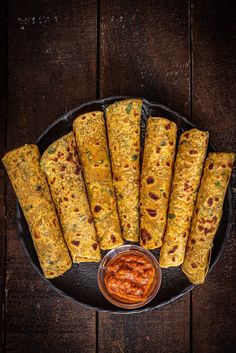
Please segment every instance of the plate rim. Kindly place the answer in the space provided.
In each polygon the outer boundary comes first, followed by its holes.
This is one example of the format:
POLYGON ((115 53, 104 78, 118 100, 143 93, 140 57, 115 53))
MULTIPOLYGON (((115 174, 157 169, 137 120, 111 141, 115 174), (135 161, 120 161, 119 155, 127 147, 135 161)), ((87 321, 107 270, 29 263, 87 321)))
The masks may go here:
MULTIPOLYGON (((44 281, 51 288, 59 294, 73 302, 74 302, 88 309, 111 314, 119 315, 119 314, 123 315, 140 314, 138 313, 148 312, 159 309, 166 305, 171 303, 193 290, 197 285, 191 283, 177 294, 169 299, 165 300, 157 305, 150 307, 145 307, 132 310, 117 310, 114 305, 114 309, 103 309, 99 307, 87 304, 80 301, 71 296, 54 285, 49 279, 45 278, 42 272, 34 262, 26 246, 24 239, 23 231, 21 223, 22 211, 19 203, 17 199, 16 204, 16 217, 20 241, 25 252, 27 260, 33 267, 37 273, 44 281)), ((160 103, 155 102, 144 97, 137 96, 115 95, 108 97, 87 101, 77 105, 67 112, 61 115, 50 124, 43 131, 36 139, 34 142, 37 146, 41 139, 56 125, 61 121, 65 120, 78 110, 80 110, 87 106, 94 104, 106 105, 111 101, 117 101, 125 99, 140 99, 149 106, 154 107, 158 107, 178 117, 187 124, 195 128, 197 128, 195 124, 182 115, 171 108, 160 103)), ((233 212, 232 207, 232 181, 230 181, 226 194, 229 205, 228 210, 227 225, 223 241, 218 253, 210 266, 208 273, 212 272, 211 271, 219 260, 224 250, 226 242, 229 236, 233 222, 232 217, 233 212)), ((210 142, 210 146, 215 150, 217 149, 210 142)))

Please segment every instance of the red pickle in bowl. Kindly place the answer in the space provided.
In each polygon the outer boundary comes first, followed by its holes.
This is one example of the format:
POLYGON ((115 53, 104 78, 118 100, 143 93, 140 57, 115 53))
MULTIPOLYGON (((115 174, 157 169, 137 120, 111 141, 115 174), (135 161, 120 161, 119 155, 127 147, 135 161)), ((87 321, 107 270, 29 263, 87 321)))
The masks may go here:
POLYGON ((126 245, 115 249, 108 253, 103 259, 99 267, 98 276, 98 281, 100 289, 105 298, 115 305, 127 309, 137 308, 146 304, 153 299, 159 289, 161 281, 161 274, 159 265, 155 257, 148 251, 138 246, 132 245, 126 245))

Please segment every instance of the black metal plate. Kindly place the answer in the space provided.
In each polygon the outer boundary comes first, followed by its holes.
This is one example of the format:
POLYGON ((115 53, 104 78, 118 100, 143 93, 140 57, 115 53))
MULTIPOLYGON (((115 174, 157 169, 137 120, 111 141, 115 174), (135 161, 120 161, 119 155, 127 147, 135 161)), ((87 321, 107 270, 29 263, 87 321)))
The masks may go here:
MULTIPOLYGON (((35 269, 48 284, 58 292, 68 297, 84 306, 101 311, 107 311, 115 313, 123 313, 128 314, 151 310, 162 306, 173 301, 193 289, 195 286, 191 284, 182 272, 180 267, 167 269, 162 269, 162 283, 161 288, 157 296, 143 308, 132 310, 123 310, 114 306, 103 297, 99 290, 97 282, 97 274, 98 264, 90 263, 83 263, 79 265, 75 265, 64 275, 52 280, 45 279, 42 273, 29 231, 27 224, 19 204, 17 202, 17 221, 22 242, 30 261, 35 269)), ((106 106, 116 101, 131 97, 118 96, 92 101, 81 105, 72 110, 59 118, 44 131, 36 141, 41 153, 55 140, 72 130, 72 121, 79 115, 90 111, 97 110, 105 111, 106 106)), ((177 124, 179 134, 187 129, 191 129, 194 125, 181 115, 162 105, 148 101, 147 99, 143 98, 142 118, 141 129, 141 142, 143 146, 146 122, 149 116, 163 116, 173 121, 177 124)), ((219 258, 223 250, 223 244, 230 231, 231 223, 231 193, 229 187, 225 200, 223 214, 219 228, 215 237, 210 266, 210 271, 219 258)), ((159 257, 159 250, 154 250, 153 252, 159 257)), ((214 150, 213 146, 209 144, 209 151, 214 150)))

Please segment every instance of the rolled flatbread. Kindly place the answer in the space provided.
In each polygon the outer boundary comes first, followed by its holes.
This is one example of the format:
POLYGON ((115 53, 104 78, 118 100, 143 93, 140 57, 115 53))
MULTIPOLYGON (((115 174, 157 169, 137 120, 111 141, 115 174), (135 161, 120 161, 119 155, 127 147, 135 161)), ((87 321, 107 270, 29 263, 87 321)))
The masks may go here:
POLYGON ((123 238, 129 241, 138 242, 139 238, 139 192, 140 170, 140 128, 142 101, 138 99, 128 99, 113 103, 106 108, 106 117, 108 137, 112 168, 113 177, 113 181, 117 199, 118 210, 121 223, 123 238))
POLYGON ((182 265, 182 269, 190 281, 195 284, 199 284, 204 282, 209 266, 211 255, 211 250, 213 245, 213 241, 221 219, 225 195, 230 178, 234 161, 235 155, 234 153, 209 153, 204 167, 204 171, 199 190, 190 233, 188 240, 184 261, 182 265))
POLYGON ((154 249, 161 246, 166 224, 168 203, 172 178, 172 173, 174 161, 177 129, 177 127, 175 123, 163 118, 150 117, 147 122, 147 125, 143 158, 141 181, 140 202, 140 221, 141 225, 140 238, 140 244, 147 249, 154 249))
POLYGON ((165 232, 164 239, 160 254, 160 263, 161 267, 178 266, 183 263, 184 257, 191 221, 193 215, 195 203, 207 149, 208 141, 208 132, 201 131, 197 129, 193 129, 183 133, 180 137, 179 146, 176 158, 174 173, 172 184, 168 214, 167 227, 165 232))
POLYGON ((106 250, 111 249, 123 244, 120 225, 117 208, 115 194, 112 179, 111 168, 106 133, 105 123, 103 113, 99 111, 87 113, 76 118, 73 124, 73 128, 75 136, 79 157, 82 165, 85 183, 98 237, 99 245, 101 249, 106 250))
POLYGON ((48 182, 50 189, 59 217, 63 234, 70 252, 73 262, 96 262, 100 260, 100 250, 98 245, 97 238, 92 215, 91 214, 85 188, 80 164, 79 163, 73 131, 54 142, 43 152, 40 164, 47 177, 48 182))
POLYGON ((32 144, 22 146, 6 153, 2 160, 6 169, 27 222, 43 273, 46 278, 53 278, 63 274, 71 267, 71 261, 70 256, 62 235, 60 226, 45 176, 40 167, 40 154, 37 146, 32 144))

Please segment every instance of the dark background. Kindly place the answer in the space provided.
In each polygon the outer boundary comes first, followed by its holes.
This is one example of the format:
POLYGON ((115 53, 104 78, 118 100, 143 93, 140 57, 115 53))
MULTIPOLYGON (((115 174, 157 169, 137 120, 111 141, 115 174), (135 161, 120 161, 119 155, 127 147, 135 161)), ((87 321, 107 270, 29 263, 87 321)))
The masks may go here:
MULTIPOLYGON (((0 154, 24 143, 31 143, 56 118, 76 105, 87 100, 119 94, 126 95, 144 96, 169 106, 185 115, 200 128, 209 130, 212 142, 218 150, 231 151, 236 149, 235 87, 236 10, 235 1, 200 0, 124 1, 34 0, 0 1, 0 89, 1 93, 0 110, 0 154)), ((20 243, 16 226, 15 205, 15 196, 6 178, 1 164, 0 175, 0 299, 2 303, 1 328, 2 352, 25 353, 84 353, 97 352, 192 353, 228 353, 235 352, 236 304, 236 229, 234 225, 222 256, 204 284, 185 296, 160 310, 136 315, 123 316, 101 313, 85 309, 54 292, 36 273, 29 263, 20 243)))

